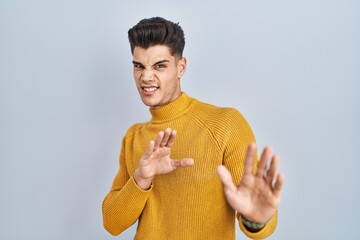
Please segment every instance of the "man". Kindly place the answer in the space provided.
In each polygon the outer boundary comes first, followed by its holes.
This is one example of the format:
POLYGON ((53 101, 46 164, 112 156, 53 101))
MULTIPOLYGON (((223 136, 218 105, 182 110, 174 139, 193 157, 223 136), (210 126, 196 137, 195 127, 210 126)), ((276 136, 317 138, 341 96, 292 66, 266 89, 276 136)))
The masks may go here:
POLYGON ((276 174, 279 158, 272 155, 270 147, 265 148, 257 165, 255 140, 251 128, 241 114, 235 109, 218 107, 198 101, 181 91, 180 80, 186 69, 186 59, 182 55, 185 43, 184 34, 180 26, 162 18, 157 17, 142 20, 127 32, 132 50, 134 77, 139 94, 144 104, 150 107, 151 118, 149 122, 136 124, 129 128, 122 142, 120 157, 120 167, 110 191, 103 201, 103 216, 104 226, 112 235, 118 235, 138 220, 138 225, 135 239, 175 240, 180 239, 235 239, 235 215, 241 229, 249 238, 262 239, 267 237, 274 231, 277 224, 277 209, 280 199, 280 192, 284 179, 282 174, 276 174))

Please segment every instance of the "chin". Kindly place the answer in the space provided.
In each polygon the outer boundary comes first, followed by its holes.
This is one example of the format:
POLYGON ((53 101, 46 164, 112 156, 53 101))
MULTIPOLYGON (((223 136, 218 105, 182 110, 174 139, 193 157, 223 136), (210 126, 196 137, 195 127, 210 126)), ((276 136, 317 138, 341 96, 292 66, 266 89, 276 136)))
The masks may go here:
POLYGON ((158 103, 152 101, 148 101, 144 99, 142 99, 142 101, 144 104, 145 105, 151 108, 155 108, 158 107, 158 103))

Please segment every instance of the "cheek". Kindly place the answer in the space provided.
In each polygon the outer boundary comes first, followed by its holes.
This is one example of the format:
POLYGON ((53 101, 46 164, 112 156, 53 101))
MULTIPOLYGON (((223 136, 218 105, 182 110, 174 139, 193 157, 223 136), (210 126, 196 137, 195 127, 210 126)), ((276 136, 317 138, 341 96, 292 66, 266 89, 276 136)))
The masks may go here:
POLYGON ((134 72, 133 75, 133 77, 137 84, 141 81, 140 80, 141 73, 137 72, 134 72))

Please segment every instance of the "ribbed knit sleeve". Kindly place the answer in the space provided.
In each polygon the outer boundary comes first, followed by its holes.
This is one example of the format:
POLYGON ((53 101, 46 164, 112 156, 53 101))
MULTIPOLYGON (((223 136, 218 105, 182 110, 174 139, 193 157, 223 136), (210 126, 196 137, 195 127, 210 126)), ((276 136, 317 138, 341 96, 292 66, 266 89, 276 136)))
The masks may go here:
POLYGON ((125 163, 124 148, 124 139, 120 156, 120 168, 112 184, 111 190, 105 198, 102 207, 104 228, 113 235, 118 235, 136 222, 143 210, 150 193, 152 191, 152 187, 148 190, 145 191, 138 187, 133 177, 134 176, 129 177, 125 163))
MULTIPOLYGON (((225 120, 224 125, 223 137, 226 143, 225 147, 224 156, 224 165, 228 168, 232 175, 233 179, 236 184, 239 184, 242 178, 244 170, 244 161, 246 153, 247 148, 250 142, 255 142, 255 138, 252 130, 245 118, 238 111, 234 109, 230 109, 224 116, 225 120)), ((244 226, 241 219, 240 214, 236 214, 238 219, 240 228, 249 238, 254 239, 263 239, 271 235, 274 231, 277 225, 277 214, 268 222, 264 228, 259 231, 255 233, 249 232, 244 226)), ((257 154, 254 161, 254 173, 257 167, 258 159, 257 154)))
POLYGON ((241 219, 241 215, 237 213, 237 217, 239 221, 239 224, 240 228, 249 238, 254 239, 264 239, 270 236, 275 230, 277 225, 278 213, 277 211, 272 218, 268 221, 264 228, 263 228, 259 231, 254 233, 247 230, 243 223, 241 219))
MULTIPOLYGON (((224 115, 223 132, 222 132, 224 140, 222 141, 224 145, 224 165, 229 169, 232 174, 233 179, 236 184, 239 184, 243 175, 244 169, 244 161, 247 148, 250 143, 256 141, 252 130, 245 118, 242 115, 242 114, 235 109, 230 109, 224 115)), ((256 154, 254 165, 254 171, 257 164, 258 159, 256 154)))

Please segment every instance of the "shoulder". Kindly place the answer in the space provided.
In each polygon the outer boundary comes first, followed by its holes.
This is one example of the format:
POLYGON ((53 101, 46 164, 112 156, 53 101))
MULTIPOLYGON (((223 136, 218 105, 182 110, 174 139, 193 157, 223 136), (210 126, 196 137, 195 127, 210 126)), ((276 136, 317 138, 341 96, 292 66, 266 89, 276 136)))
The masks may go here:
POLYGON ((147 123, 136 123, 134 124, 128 128, 128 129, 125 135, 125 138, 132 138, 136 133, 137 132, 142 129, 145 125, 147 123))
POLYGON ((230 107, 221 107, 207 103, 202 102, 198 100, 195 107, 191 109, 192 116, 205 124, 210 127, 221 127, 222 129, 227 128, 239 127, 239 125, 247 125, 247 121, 240 111, 234 108, 230 107))
POLYGON ((226 142, 231 141, 242 141, 245 139, 249 139, 253 142, 255 138, 253 132, 249 124, 243 115, 240 111, 234 108, 230 107, 219 107, 208 103, 198 102, 196 106, 192 110, 191 118, 195 121, 210 133, 219 144, 219 146, 223 146, 226 142))

